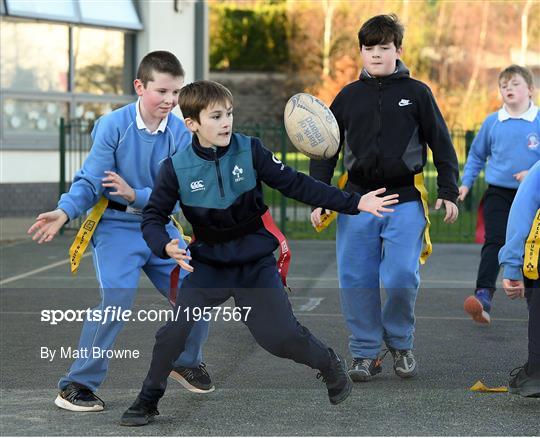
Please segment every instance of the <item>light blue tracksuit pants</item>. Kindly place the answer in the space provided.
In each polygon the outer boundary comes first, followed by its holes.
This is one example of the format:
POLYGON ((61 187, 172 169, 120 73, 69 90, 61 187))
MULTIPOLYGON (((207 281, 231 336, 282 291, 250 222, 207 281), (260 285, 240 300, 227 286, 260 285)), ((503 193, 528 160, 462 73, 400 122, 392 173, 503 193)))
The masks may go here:
MULTIPOLYGON (((103 310, 108 306, 125 309, 132 309, 142 269, 160 293, 169 298, 171 272, 177 263, 170 259, 161 259, 152 253, 143 238, 139 222, 129 222, 102 219, 92 238, 93 258, 97 278, 100 287, 101 301, 95 309, 103 310)), ((116 338, 125 323, 118 321, 110 321, 109 317, 105 322, 85 320, 79 342, 79 349, 87 348, 89 357, 76 359, 67 374, 60 379, 58 386, 62 389, 72 382, 80 383, 95 392, 105 379, 109 361, 105 358, 93 358, 91 354, 92 348, 112 349, 116 338)), ((202 346, 208 335, 208 322, 201 321, 194 326, 187 340, 185 349, 175 362, 175 366, 196 367, 202 362, 202 346)), ((177 229, 170 223, 166 228, 171 238, 178 238, 182 241, 177 229)), ((182 270, 181 278, 188 274, 182 270)))
POLYGON ((342 309, 350 334, 349 347, 353 358, 376 358, 384 342, 389 347, 397 349, 412 349, 415 323, 414 308, 420 281, 419 272, 419 258, 422 248, 424 227, 426 222, 421 201, 412 201, 394 205, 394 213, 386 213, 382 219, 365 212, 355 216, 339 214, 337 222, 337 261, 342 309), (386 302, 381 306, 380 288, 382 282, 387 294, 386 302))

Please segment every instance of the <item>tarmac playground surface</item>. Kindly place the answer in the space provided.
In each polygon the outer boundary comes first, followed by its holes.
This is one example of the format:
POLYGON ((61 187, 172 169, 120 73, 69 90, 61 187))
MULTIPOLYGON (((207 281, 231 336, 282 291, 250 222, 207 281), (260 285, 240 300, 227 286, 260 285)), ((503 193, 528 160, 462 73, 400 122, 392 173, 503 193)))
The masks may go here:
MULTIPOLYGON (((110 360, 109 375, 97 394, 106 402, 106 410, 100 413, 75 413, 62 410, 53 405, 58 378, 67 371, 72 360, 65 358, 41 359, 41 348, 77 347, 82 322, 51 324, 39 320, 43 309, 85 309, 99 304, 99 294, 90 257, 85 257, 77 278, 68 274, 67 251, 73 236, 68 234, 40 247, 28 239, 1 244, 0 341, 1 396, 0 403, 0 435, 70 435, 74 436, 127 435, 243 435, 447 435, 534 436, 540 434, 540 400, 523 398, 505 393, 479 393, 468 390, 478 379, 491 387, 507 385, 510 369, 525 363, 527 347, 527 314, 525 301, 510 301, 500 289, 495 296, 491 326, 485 327, 474 324, 462 310, 463 299, 473 290, 480 253, 479 245, 435 245, 433 255, 421 270, 422 284, 418 299, 415 353, 419 363, 419 376, 412 380, 403 380, 394 375, 390 356, 383 363, 383 373, 366 383, 355 383, 351 396, 337 407, 329 404, 324 383, 315 379, 316 371, 290 361, 273 357, 258 346, 242 323, 220 320, 212 322, 204 359, 217 389, 209 394, 191 394, 171 380, 159 407, 161 414, 152 425, 140 428, 119 427, 119 418, 136 396, 148 368, 155 332, 162 322, 127 322, 117 341, 115 349, 139 349, 141 358, 110 360)), ((291 241, 293 259, 288 279, 293 289, 291 301, 298 319, 315 334, 350 360, 346 329, 341 313, 337 285, 334 241, 291 241)), ((168 309, 165 300, 143 276, 134 309, 168 309)))

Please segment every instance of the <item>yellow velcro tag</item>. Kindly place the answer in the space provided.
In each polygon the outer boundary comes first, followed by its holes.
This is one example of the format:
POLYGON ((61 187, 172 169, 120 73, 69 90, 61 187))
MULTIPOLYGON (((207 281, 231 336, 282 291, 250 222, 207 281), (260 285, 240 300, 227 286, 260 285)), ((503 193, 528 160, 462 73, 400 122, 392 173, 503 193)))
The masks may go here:
POLYGON ((71 274, 76 274, 78 270, 81 259, 99 222, 108 204, 108 198, 102 197, 93 208, 88 216, 83 223, 76 236, 69 250, 71 269, 71 274))
POLYGON ((188 244, 190 244, 192 239, 190 236, 184 234, 184 232, 183 228, 178 220, 172 215, 169 216, 178 230, 181 235, 183 240, 188 244))
POLYGON ((470 389, 471 391, 480 392, 497 392, 495 393, 504 392, 508 392, 508 388, 504 386, 491 388, 487 387, 482 381, 478 380, 470 389))
POLYGON ((538 265, 540 253, 540 209, 538 209, 535 216, 529 235, 526 241, 524 254, 523 273, 526 278, 533 280, 539 280, 539 274, 538 265))
MULTIPOLYGON (((337 216, 337 212, 332 212, 328 213, 321 214, 321 223, 314 229, 319 233, 326 229, 335 219, 337 216)), ((348 174, 349 173, 345 172, 339 177, 337 186, 340 190, 344 188, 347 182, 348 178, 348 174)))
POLYGON ((420 257, 420 263, 424 265, 427 259, 432 253, 432 244, 430 238, 429 230, 430 224, 428 202, 428 193, 425 187, 423 173, 415 174, 414 183, 415 187, 421 195, 421 199, 423 207, 426 220, 426 225, 424 231, 424 238, 422 251, 420 257))

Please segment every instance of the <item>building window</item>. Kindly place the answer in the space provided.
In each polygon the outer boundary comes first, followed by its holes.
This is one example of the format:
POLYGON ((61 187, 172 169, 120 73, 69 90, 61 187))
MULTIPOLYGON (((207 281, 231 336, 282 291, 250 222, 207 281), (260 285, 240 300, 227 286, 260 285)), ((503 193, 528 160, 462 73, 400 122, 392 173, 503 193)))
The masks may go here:
POLYGON ((11 22, 3 19, 0 29, 0 50, 2 57, 0 80, 1 88, 19 91, 64 92, 68 91, 69 63, 69 35, 67 26, 56 24, 20 22, 11 22))
POLYGON ((75 28, 73 34, 73 46, 75 79, 74 90, 77 93, 104 94, 114 94, 119 95, 132 93, 132 87, 127 88, 124 78, 132 76, 131 65, 125 62, 126 56, 125 50, 126 44, 125 39, 129 37, 124 32, 91 28, 75 28))
POLYGON ((135 72, 134 57, 134 46, 135 36, 132 32, 113 29, 77 26, 71 24, 47 23, 3 17, 0 29, 0 51, 2 58, 0 73, 0 116, 2 120, 1 140, 4 149, 56 149, 58 145, 58 129, 60 117, 69 118, 82 117, 88 120, 95 118, 134 100, 133 81, 135 72))

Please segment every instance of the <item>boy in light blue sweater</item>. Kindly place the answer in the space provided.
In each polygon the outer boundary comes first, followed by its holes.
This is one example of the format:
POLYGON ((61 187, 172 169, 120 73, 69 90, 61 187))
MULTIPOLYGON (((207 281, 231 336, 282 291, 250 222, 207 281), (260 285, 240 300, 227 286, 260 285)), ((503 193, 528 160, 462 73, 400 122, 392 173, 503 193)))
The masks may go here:
POLYGON ((526 297, 529 312, 528 335, 529 339, 528 348, 528 361, 524 366, 516 368, 511 374, 512 378, 509 384, 509 392, 527 397, 540 397, 540 281, 539 276, 540 230, 540 160, 531 169, 519 188, 510 212, 506 236, 506 242, 499 254, 499 260, 503 268, 503 286, 507 295, 512 299, 526 297))
MULTIPOLYGON (((171 52, 157 51, 146 55, 140 63, 134 85, 139 100, 98 119, 92 133, 92 148, 82 167, 75 175, 69 192, 62 195, 56 210, 40 214, 28 231, 38 243, 50 242, 65 223, 82 215, 96 205, 91 214, 97 214, 95 231, 91 239, 94 264, 102 301, 94 310, 100 311, 104 318, 98 321, 85 320, 78 347, 80 351, 92 352, 76 359, 68 372, 58 383, 60 392, 54 403, 61 408, 73 411, 102 411, 105 403, 94 394, 105 378, 108 365, 107 354, 94 355, 93 351, 108 351, 113 348, 115 340, 123 325, 123 321, 107 317, 106 309, 131 310, 142 269, 160 293, 173 302, 178 285, 175 276, 171 276, 176 264, 174 260, 161 258, 153 254, 144 241, 140 227, 142 209, 147 203, 162 162, 191 143, 191 135, 181 120, 170 112, 178 103, 178 95, 183 82, 184 71, 178 59, 171 52), (95 210, 104 203, 106 208, 101 216, 95 210)), ((192 392, 208 392, 214 389, 202 360, 202 345, 208 334, 208 323, 201 320, 188 339, 186 351, 176 360, 171 376, 192 392)), ((170 221, 165 228, 181 249, 187 247, 176 229, 170 221)))
POLYGON ((499 87, 504 103, 501 109, 487 117, 472 145, 465 166, 458 200, 463 201, 467 195, 480 171, 486 166, 485 179, 489 185, 483 197, 483 212, 485 224, 485 242, 482 248, 474 295, 467 297, 464 303, 464 310, 477 322, 488 325, 491 321, 490 312, 499 269, 497 256, 504 242, 509 211, 519 185, 527 173, 529 168, 540 159, 540 117, 537 106, 532 102, 533 82, 531 71, 523 67, 512 65, 501 72, 499 76, 499 87))

